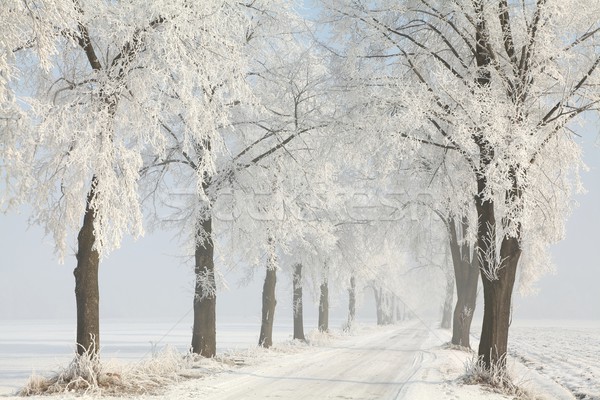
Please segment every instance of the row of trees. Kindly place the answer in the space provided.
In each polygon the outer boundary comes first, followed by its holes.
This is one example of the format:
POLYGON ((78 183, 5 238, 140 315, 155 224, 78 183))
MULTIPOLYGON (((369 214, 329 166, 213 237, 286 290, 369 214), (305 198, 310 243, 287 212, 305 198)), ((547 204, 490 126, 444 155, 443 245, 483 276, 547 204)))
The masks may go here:
POLYGON ((351 300, 356 286, 374 281, 378 301, 389 305, 412 272, 405 268, 406 251, 417 264, 442 265, 444 256, 452 260, 454 274, 437 274, 455 281, 458 299, 453 312, 453 342, 467 347, 479 278, 483 281, 484 317, 479 352, 486 367, 503 363, 507 351, 512 295, 519 264, 523 284, 528 284, 550 267, 546 247, 562 237, 573 183, 581 164, 579 150, 572 138, 576 118, 598 109, 598 6, 581 0, 494 1, 470 0, 364 1, 323 1, 313 6, 319 20, 310 22, 287 1, 271 0, 190 2, 186 1, 12 0, 0 12, 5 31, 0 54, 1 171, 8 185, 1 197, 9 207, 26 202, 32 207, 32 221, 41 224, 54 239, 61 258, 71 240, 77 240, 75 278, 76 284, 78 353, 96 353, 100 344, 98 270, 101 259, 120 245, 123 235, 142 236, 144 223, 175 229, 184 239, 182 250, 194 254, 195 285, 192 351, 210 358, 216 354, 216 245, 225 247, 224 264, 266 265, 260 344, 270 345, 275 302, 274 291, 279 264, 294 267, 294 302, 300 316, 302 274, 320 288, 323 311, 331 278, 349 284, 351 300))
POLYGON ((599 26, 595 16, 599 5, 580 1, 431 1, 324 2, 339 45, 330 48, 341 55, 346 69, 345 84, 360 88, 363 101, 372 112, 354 121, 356 134, 363 138, 376 136, 378 145, 392 149, 386 163, 391 174, 406 165, 413 174, 422 176, 423 187, 429 189, 433 200, 428 205, 448 224, 459 300, 465 304, 455 312, 469 323, 476 274, 470 267, 478 266, 483 284, 484 316, 479 352, 485 366, 505 363, 511 314, 511 298, 519 264, 525 285, 548 268, 547 246, 562 237, 573 182, 581 163, 579 150, 572 138, 575 119, 585 113, 597 111, 599 55, 597 51, 599 26))

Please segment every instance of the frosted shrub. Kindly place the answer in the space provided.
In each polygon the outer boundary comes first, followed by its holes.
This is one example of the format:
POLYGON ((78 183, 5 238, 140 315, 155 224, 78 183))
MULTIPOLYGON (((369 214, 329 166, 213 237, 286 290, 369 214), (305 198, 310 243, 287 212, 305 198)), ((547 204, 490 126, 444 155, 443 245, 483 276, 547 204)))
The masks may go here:
POLYGON ((81 394, 123 395, 148 393, 155 394, 168 385, 185 378, 192 378, 185 371, 191 367, 191 360, 182 356, 175 348, 167 347, 162 351, 156 354, 150 359, 130 364, 122 364, 114 362, 101 363, 98 356, 87 353, 76 355, 73 361, 63 370, 48 378, 37 375, 33 375, 19 394, 23 396, 64 393, 71 392, 81 394))
POLYGON ((123 368, 122 373, 123 378, 120 384, 121 391, 125 393, 155 393, 171 383, 177 382, 184 378, 193 377, 184 372, 192 366, 190 360, 184 357, 173 347, 166 347, 164 350, 156 354, 150 359, 123 368))
MULTIPOLYGON (((100 382, 105 381, 100 377, 104 375, 107 379, 110 375, 106 373, 103 374, 102 367, 97 356, 87 352, 81 355, 77 354, 68 366, 54 376, 47 378, 35 375, 30 378, 26 385, 18 394, 25 396, 66 392, 81 392, 85 393, 96 388, 100 389, 100 382)), ((118 374, 113 375, 118 380, 118 374)))
POLYGON ((477 384, 486 386, 490 388, 495 392, 512 396, 518 399, 524 399, 526 400, 531 398, 529 394, 515 384, 506 370, 506 361, 505 357, 496 362, 492 363, 489 368, 483 363, 483 357, 475 355, 465 363, 465 374, 462 378, 465 383, 471 385, 477 384))

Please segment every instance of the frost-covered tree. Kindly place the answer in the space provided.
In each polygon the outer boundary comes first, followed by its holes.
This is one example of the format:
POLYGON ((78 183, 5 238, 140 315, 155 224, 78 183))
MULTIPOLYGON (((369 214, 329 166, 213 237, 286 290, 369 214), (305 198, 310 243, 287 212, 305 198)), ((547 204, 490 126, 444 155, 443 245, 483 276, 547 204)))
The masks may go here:
POLYGON ((476 255, 482 275, 484 295, 484 319, 478 352, 487 368, 497 363, 504 368, 511 314, 511 299, 519 263, 523 285, 528 284, 547 269, 550 263, 547 250, 549 244, 562 238, 565 218, 568 212, 572 178, 580 163, 580 152, 572 137, 573 121, 584 112, 596 110, 599 98, 597 89, 599 57, 596 50, 599 38, 598 3, 579 0, 495 1, 421 1, 327 2, 328 13, 336 15, 336 33, 354 43, 344 54, 363 69, 357 70, 367 77, 351 76, 355 85, 362 81, 371 99, 365 101, 377 122, 373 129, 363 128, 396 150, 399 157, 420 156, 425 148, 437 150, 438 165, 448 165, 453 186, 447 189, 457 192, 462 204, 473 204, 477 214, 476 255))
MULTIPOLYGON (((263 175, 272 175, 271 181, 277 182, 272 187, 271 197, 280 203, 275 209, 283 207, 283 212, 279 219, 274 212, 268 226, 269 235, 273 235, 281 248, 288 248, 294 243, 305 241, 305 236, 312 235, 316 238, 327 234, 328 220, 316 221, 304 221, 301 210, 307 205, 303 197, 313 194, 323 183, 317 170, 324 167, 323 129, 330 124, 333 117, 331 107, 327 106, 329 94, 327 69, 324 61, 319 56, 307 35, 300 36, 296 32, 294 39, 286 44, 286 53, 276 52, 268 54, 268 61, 264 62, 264 72, 257 74, 256 89, 269 114, 260 125, 279 136, 285 131, 293 141, 289 141, 279 150, 280 156, 267 159, 268 167, 264 161, 256 165, 264 170, 263 175), (322 234, 315 233, 322 229, 322 234)), ((276 273, 268 268, 265 283, 266 289, 268 280, 275 281, 270 277, 276 273)), ((263 325, 267 321, 271 328, 261 327, 261 332, 266 331, 271 332, 273 320, 263 320, 263 325)), ((263 316, 267 314, 264 305, 268 303, 263 292, 263 316)), ((270 337, 266 337, 267 342, 272 341, 270 337)), ((275 297, 273 288, 271 297, 275 297)), ((301 304, 295 304, 296 310, 301 304)))
MULTIPOLYGON (((22 195, 29 198, 33 209, 33 219, 54 236, 58 253, 63 257, 71 236, 77 233, 76 267, 77 333, 78 352, 95 354, 99 347, 99 308, 98 269, 101 257, 118 247, 124 234, 138 236, 143 233, 138 185, 144 154, 155 154, 160 159, 166 159, 169 153, 170 132, 164 129, 163 122, 187 117, 193 127, 186 134, 186 149, 195 144, 212 143, 213 148, 205 148, 196 160, 196 185, 201 188, 203 180, 215 170, 212 149, 219 147, 215 128, 225 121, 222 110, 229 97, 213 98, 212 104, 202 100, 212 78, 230 70, 233 77, 241 67, 239 45, 230 35, 246 26, 247 19, 237 4, 217 1, 191 4, 185 1, 153 2, 109 2, 88 0, 69 2, 74 18, 54 20, 53 27, 56 54, 49 59, 53 67, 45 70, 34 64, 30 76, 37 78, 36 96, 29 99, 30 113, 34 122, 26 134, 19 138, 19 151, 33 167, 33 173, 20 180, 22 195)), ((36 4, 35 13, 44 16, 47 9, 36 4)), ((234 93, 239 85, 233 83, 228 89, 234 93)))
POLYGON ((19 137, 31 122, 25 112, 23 98, 31 94, 34 88, 20 84, 27 78, 27 68, 37 68, 48 72, 53 66, 52 57, 56 54, 57 48, 56 37, 60 34, 56 28, 57 24, 76 20, 76 14, 72 1, 36 1, 6 0, 0 9, 0 22, 2 26, 2 38, 0 45, 0 176, 6 176, 7 189, 0 194, 0 205, 4 200, 19 202, 23 200, 12 189, 14 181, 18 181, 29 166, 19 147, 19 137))
MULTIPOLYGON (((149 192, 159 204, 167 204, 175 213, 168 216, 158 216, 159 220, 177 222, 195 255, 195 272, 194 319, 192 346, 194 352, 211 358, 216 352, 216 251, 217 237, 237 250, 223 258, 236 257, 251 265, 257 265, 265 253, 274 254, 271 243, 278 247, 285 242, 277 216, 281 208, 276 205, 296 189, 284 177, 302 173, 304 164, 298 160, 311 151, 307 135, 320 126, 317 88, 322 84, 325 73, 320 61, 311 51, 306 29, 289 4, 281 1, 252 1, 241 6, 248 23, 245 29, 231 29, 237 36, 242 35, 243 59, 238 64, 243 72, 243 83, 238 82, 238 76, 227 75, 222 68, 212 75, 205 88, 203 100, 210 107, 219 106, 225 121, 210 121, 217 137, 186 146, 188 131, 201 128, 191 116, 176 116, 171 120, 161 121, 164 130, 170 134, 167 154, 148 158, 146 180, 149 192), (208 151, 216 156, 214 171, 203 175, 200 185, 194 184, 193 177, 198 176, 197 166, 202 166, 203 154, 208 151)), ((269 262, 271 275, 275 272, 274 262, 269 262)), ((179 95, 173 92, 170 97, 177 100, 179 95)), ((296 230, 290 225, 290 236, 296 230)))

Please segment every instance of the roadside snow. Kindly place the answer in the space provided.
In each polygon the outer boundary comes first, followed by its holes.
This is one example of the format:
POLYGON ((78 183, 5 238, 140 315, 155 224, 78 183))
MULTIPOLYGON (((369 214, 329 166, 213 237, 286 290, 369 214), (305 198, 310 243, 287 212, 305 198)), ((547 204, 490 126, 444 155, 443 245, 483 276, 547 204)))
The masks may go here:
MULTIPOLYGON (((191 398, 216 399, 260 399, 275 398, 295 400, 302 399, 434 399, 495 400, 512 398, 481 386, 464 384, 461 378, 465 370, 465 363, 474 357, 472 353, 451 349, 443 345, 451 338, 448 331, 428 327, 420 321, 407 321, 398 325, 385 327, 361 326, 351 334, 310 334, 310 345, 281 338, 272 349, 267 350, 251 345, 255 338, 243 345, 242 341, 236 342, 236 350, 220 351, 218 359, 189 359, 172 383, 160 388, 160 394, 128 394, 114 398, 94 391, 82 397, 71 393, 49 398, 72 399, 161 399, 170 400, 191 398)), ((532 398, 553 400, 598 399, 598 335, 577 332, 530 329, 513 329, 514 356, 509 359, 509 369, 517 384, 526 389, 532 398), (590 351, 581 352, 578 344, 586 343, 590 351), (568 346, 557 335, 572 343, 568 346)), ((10 370, 18 370, 19 359, 0 358, 0 385, 10 370)), ((125 353, 118 362, 129 368, 141 362, 125 353)), ((0 393, 0 398, 15 399, 19 397, 0 393)), ((139 339, 139 333, 131 332, 131 339, 139 339)), ((160 359, 155 363, 160 371, 160 359)), ((45 396, 33 399, 49 399, 45 396)))

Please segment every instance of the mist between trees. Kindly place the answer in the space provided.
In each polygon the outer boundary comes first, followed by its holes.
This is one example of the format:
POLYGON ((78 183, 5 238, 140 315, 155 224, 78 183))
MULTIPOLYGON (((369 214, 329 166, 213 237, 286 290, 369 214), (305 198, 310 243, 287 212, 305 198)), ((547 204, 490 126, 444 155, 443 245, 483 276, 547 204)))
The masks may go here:
MULTIPOLYGON (((140 237, 147 226, 170 230, 180 239, 182 253, 193 254, 194 275, 192 351, 208 358, 216 355, 216 275, 241 259, 248 265, 265 267, 261 345, 270 346, 275 303, 274 292, 278 270, 298 270, 297 275, 320 295, 320 327, 326 331, 329 299, 336 292, 372 286, 380 304, 396 304, 397 293, 415 289, 410 271, 436 270, 419 277, 444 293, 447 313, 455 284, 458 298, 453 316, 453 343, 467 347, 478 284, 482 280, 484 317, 478 351, 483 369, 504 371, 515 282, 527 287, 552 268, 547 248, 564 237, 564 227, 583 166, 577 136, 586 115, 597 115, 599 100, 600 3, 581 0, 495 1, 471 0, 372 1, 322 0, 309 11, 291 2, 280 0, 190 2, 186 0, 109 2, 97 0, 9 1, 0 11, 4 37, 0 51, 0 171, 7 184, 1 199, 9 211, 24 203, 31 207, 31 220, 51 235, 61 258, 76 237, 77 350, 80 356, 96 356, 100 343, 98 271, 102 258, 120 246, 124 236, 140 237)), ((301 308, 300 290, 295 290, 294 311, 301 308)))

